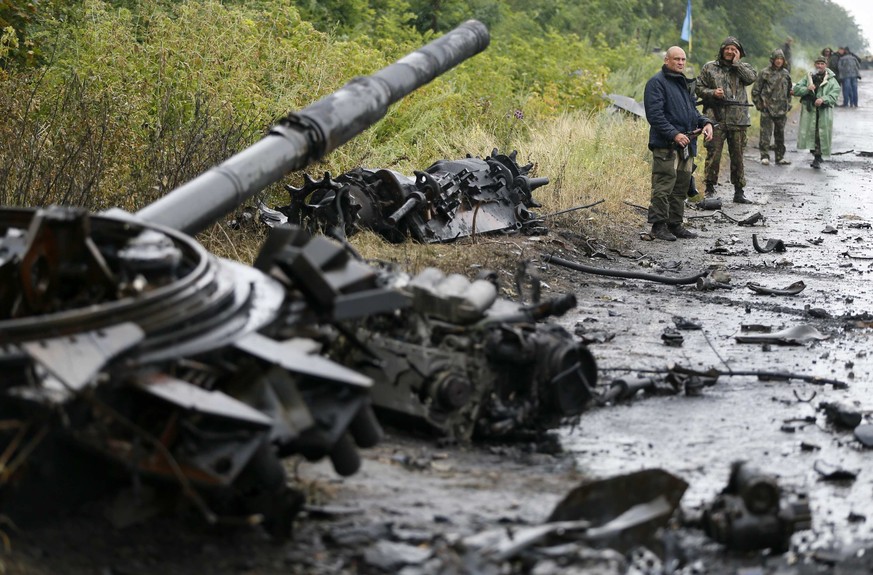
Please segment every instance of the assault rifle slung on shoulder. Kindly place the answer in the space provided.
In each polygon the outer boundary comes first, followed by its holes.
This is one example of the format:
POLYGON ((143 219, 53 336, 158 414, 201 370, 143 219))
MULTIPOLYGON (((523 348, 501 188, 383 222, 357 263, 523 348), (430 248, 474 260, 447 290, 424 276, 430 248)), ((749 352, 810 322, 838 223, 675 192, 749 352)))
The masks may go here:
POLYGON ((699 100, 694 104, 697 106, 702 106, 705 108, 709 108, 733 106, 749 107, 753 107, 752 103, 738 101, 731 99, 712 99, 710 100, 699 100))

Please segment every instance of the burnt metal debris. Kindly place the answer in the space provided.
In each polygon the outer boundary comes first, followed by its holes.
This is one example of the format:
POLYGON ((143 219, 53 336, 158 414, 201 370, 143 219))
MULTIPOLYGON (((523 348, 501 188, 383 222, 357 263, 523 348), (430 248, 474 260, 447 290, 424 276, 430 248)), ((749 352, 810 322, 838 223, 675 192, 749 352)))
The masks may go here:
POLYGON ((568 260, 549 254, 543 254, 542 258, 544 262, 554 264, 581 272, 607 276, 634 279, 639 279, 672 285, 681 285, 694 284, 709 275, 709 271, 705 270, 691 276, 681 277, 664 276, 660 275, 628 270, 613 270, 589 266, 568 260))
POLYGON ((565 313, 576 305, 575 295, 566 295, 525 305, 500 298, 495 283, 482 279, 471 282, 459 274, 446 275, 434 268, 428 268, 411 279, 399 274, 391 282, 410 297, 412 305, 393 315, 372 315, 347 324, 331 351, 336 360, 374 379, 373 404, 381 414, 417 420, 436 433, 453 439, 488 438, 520 438, 540 435, 544 431, 557 427, 566 418, 578 415, 593 401, 597 375, 596 363, 590 351, 562 327, 539 320, 565 313))
POLYGON ((770 288, 754 282, 747 282, 746 287, 756 293, 766 295, 797 295, 805 289, 806 285, 801 279, 783 288, 770 288))
POLYGON ((0 209, 0 367, 3 371, 0 436, 0 513, 17 521, 55 516, 59 510, 128 485, 137 500, 147 488, 180 497, 210 522, 260 522, 277 537, 287 535, 304 496, 287 486, 281 458, 294 454, 315 460, 329 457, 340 475, 353 474, 359 465, 357 448, 372 446, 382 433, 370 409, 371 378, 325 358, 312 327, 400 309, 409 304, 405 294, 381 285, 377 272, 328 239, 290 227, 273 229, 253 267, 215 258, 189 236, 208 227, 291 170, 300 169, 357 135, 384 115, 389 105, 485 48, 490 40, 484 24, 470 21, 371 76, 354 79, 338 91, 283 119, 262 140, 133 215, 117 210, 96 216, 77 208, 0 209))
POLYGON ((421 243, 439 243, 480 234, 521 231, 533 235, 547 232, 543 222, 531 209, 540 207, 531 194, 534 190, 548 183, 548 178, 528 176, 534 164, 518 165, 515 152, 501 155, 496 148, 485 159, 469 156, 463 159, 437 161, 424 171, 414 171, 414 178, 391 170, 358 168, 334 178, 327 172, 321 180, 314 180, 305 174, 303 187, 286 186, 290 196, 290 204, 276 209, 288 217, 289 221, 340 239, 350 236, 360 229, 373 230, 392 242, 403 242, 407 237, 421 243))
POLYGON ((811 528, 811 514, 808 496, 804 493, 792 494, 784 493, 773 476, 762 472, 746 462, 739 461, 733 463, 727 486, 704 511, 702 521, 703 529, 709 537, 733 550, 742 551, 769 549, 781 553, 790 549, 790 539, 795 532, 811 528))

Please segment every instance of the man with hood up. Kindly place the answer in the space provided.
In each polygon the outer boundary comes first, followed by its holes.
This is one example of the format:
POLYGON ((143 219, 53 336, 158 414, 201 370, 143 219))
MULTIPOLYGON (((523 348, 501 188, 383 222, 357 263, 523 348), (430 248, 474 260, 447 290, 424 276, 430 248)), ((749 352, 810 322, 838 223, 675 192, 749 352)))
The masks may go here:
POLYGON ((751 123, 746 87, 754 83, 758 74, 750 64, 740 61, 746 54, 736 37, 728 36, 722 44, 717 59, 704 65, 697 80, 696 94, 703 102, 703 113, 717 123, 712 140, 706 143, 707 157, 705 163, 705 196, 714 196, 719 174, 722 149, 726 140, 730 159, 730 180, 734 187, 733 201, 737 203, 752 203, 745 195, 744 188, 746 184, 743 161, 743 153, 746 143, 746 131, 751 123))
POLYGON ((831 152, 831 141, 833 122, 833 109, 837 104, 841 90, 834 74, 827 66, 827 62, 824 56, 819 56, 814 63, 815 70, 793 86, 792 94, 801 98, 801 113, 798 134, 797 149, 810 149, 814 156, 811 167, 820 170, 823 156, 829 156, 831 152))
POLYGON ((787 165, 791 162, 784 158, 786 149, 784 139, 784 130, 788 113, 792 105, 791 98, 792 81, 789 73, 785 67, 785 58, 781 49, 777 49, 772 52, 770 59, 771 65, 760 72, 751 90, 752 101, 760 114, 760 135, 759 148, 762 165, 769 165, 770 138, 772 133, 774 138, 775 164, 780 165, 787 165))

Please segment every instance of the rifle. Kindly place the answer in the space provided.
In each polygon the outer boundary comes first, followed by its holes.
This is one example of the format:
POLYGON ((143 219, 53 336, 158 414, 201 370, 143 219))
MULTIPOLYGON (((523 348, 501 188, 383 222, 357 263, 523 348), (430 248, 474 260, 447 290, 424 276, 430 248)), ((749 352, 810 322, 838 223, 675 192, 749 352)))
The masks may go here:
POLYGON ((753 107, 753 103, 741 102, 736 100, 726 99, 715 99, 706 101, 702 100, 695 102, 695 106, 704 106, 704 108, 711 107, 709 108, 720 107, 734 106, 749 107, 753 107))
MULTIPOLYGON (((806 106, 808 111, 816 109, 815 102, 818 98, 817 91, 821 84, 816 84, 812 73, 807 73, 808 81, 807 89, 809 90, 807 93, 800 97, 800 101, 806 106)), ((823 77, 820 81, 824 81, 823 77)))
MULTIPOLYGON (((688 160, 690 153, 690 141, 689 144, 683 147, 673 143, 673 147, 676 149, 679 154, 681 159, 684 161, 688 160)), ((700 135, 702 128, 698 128, 692 131, 683 132, 689 139, 693 139, 700 135)))

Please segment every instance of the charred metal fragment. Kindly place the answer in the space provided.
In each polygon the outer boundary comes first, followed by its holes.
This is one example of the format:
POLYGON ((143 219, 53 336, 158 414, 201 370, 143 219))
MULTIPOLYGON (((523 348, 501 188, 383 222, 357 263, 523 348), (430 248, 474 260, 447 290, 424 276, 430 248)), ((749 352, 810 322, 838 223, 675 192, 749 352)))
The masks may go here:
POLYGON ((723 376, 755 376, 761 381, 788 381, 795 379, 818 385, 829 385, 837 389, 848 389, 848 384, 840 380, 830 378, 779 371, 755 370, 741 370, 737 369, 723 370, 712 368, 704 370, 691 369, 675 363, 669 369, 655 370, 633 370, 639 373, 668 373, 668 380, 687 377, 698 377, 707 382, 707 385, 715 384, 718 377, 723 376))
POLYGON ((699 210, 710 211, 718 211, 722 209, 722 200, 719 198, 709 197, 701 200, 697 202, 690 204, 694 207, 699 210))
POLYGON ((756 212, 752 214, 741 220, 738 220, 723 211, 719 210, 719 213, 726 218, 740 226, 752 226, 759 222, 763 222, 766 220, 760 212, 756 212))
POLYGON ((718 289, 733 289, 733 286, 726 282, 716 281, 708 277, 701 277, 696 280, 696 287, 698 291, 712 291, 718 289))
POLYGON ((639 279, 674 285, 682 285, 693 284, 697 282, 708 275, 710 271, 704 271, 692 276, 682 277, 667 277, 649 273, 620 270, 612 270, 585 265, 574 262, 549 254, 542 255, 544 263, 552 263, 581 272, 612 277, 617 277, 633 279, 639 279))
POLYGON ((749 289, 757 293, 765 295, 797 295, 805 289, 806 286, 802 279, 783 288, 769 288, 754 282, 748 282, 746 285, 749 289))
POLYGON ((816 460, 812 468, 820 475, 822 479, 826 481, 847 482, 851 482, 857 479, 860 470, 850 469, 840 466, 832 464, 822 460, 816 460))
POLYGON ((619 401, 629 400, 641 391, 653 389, 656 384, 655 378, 650 377, 634 376, 615 378, 609 385, 608 389, 598 397, 598 403, 607 404, 619 401))
POLYGON ((854 437, 861 443, 861 445, 867 448, 873 448, 873 424, 861 424, 854 428, 853 433, 854 437))
POLYGON ((753 246, 758 253, 782 252, 786 252, 786 246, 783 240, 779 239, 769 238, 763 248, 759 243, 757 234, 752 234, 753 246))
POLYGON ((470 21, 371 76, 357 78, 336 92, 283 119, 262 140, 132 215, 117 209, 97 216, 77 208, 0 209, 0 454, 0 514, 17 522, 42 520, 86 501, 133 486, 188 503, 209 523, 262 524, 273 536, 286 536, 303 501, 303 493, 288 486, 281 458, 296 454, 312 460, 329 458, 340 475, 354 474, 360 464, 357 449, 374 445, 382 433, 370 407, 371 378, 325 358, 318 328, 333 322, 352 321, 364 315, 397 311, 409 304, 406 296, 381 284, 375 271, 329 240, 289 227, 274 228, 253 267, 214 257, 190 236, 215 223, 290 171, 300 169, 357 135, 385 115, 388 106, 486 47, 490 37, 482 23, 470 21))
POLYGON ((53 502, 59 508, 93 497, 88 484, 121 483, 126 475, 159 487, 164 496, 188 499, 209 523, 254 517, 276 536, 286 535, 303 496, 287 487, 280 458, 297 453, 312 459, 330 458, 339 474, 353 474, 360 462, 353 446, 370 447, 381 433, 369 412, 371 379, 318 355, 321 347, 306 336, 309 322, 349 316, 347 299, 365 303, 363 312, 400 308, 407 303, 403 295, 377 286, 375 272, 358 262, 333 255, 319 266, 311 265, 318 255, 331 254, 320 239, 292 233, 273 259, 286 273, 278 277, 235 263, 217 260, 186 235, 129 218, 119 219, 53 207, 48 216, 40 210, 0 210, 0 234, 8 237, 38 229, 30 251, 8 275, 15 286, 27 282, 33 293, 22 287, 0 312, 0 367, 5 373, 0 415, 8 424, 0 433, 8 464, 0 478, 0 509, 17 520, 34 519, 34 501, 63 477, 45 471, 59 462, 57 450, 66 449, 90 455, 80 475, 65 484, 63 501, 53 502), (91 293, 87 305, 80 303, 83 288, 53 285, 65 277, 81 278, 96 260, 102 277, 112 277, 115 284, 91 293), (65 252, 80 259, 56 258, 51 238, 66 238, 65 252), (311 285, 321 290, 317 299, 311 285))
POLYGON ((783 493, 774 477, 761 472, 746 462, 734 462, 727 486, 704 511, 702 523, 704 532, 711 538, 732 550, 744 551, 768 549, 781 553, 789 550, 791 536, 798 531, 811 528, 811 514, 808 496, 803 494, 790 495, 783 493))
POLYGON ((412 300, 411 307, 398 314, 369 317, 349 324, 333 348, 332 358, 377 380, 372 392, 374 406, 383 416, 424 422, 435 433, 461 440, 473 438, 517 438, 539 433, 558 426, 564 419, 580 414, 593 399, 597 373, 595 360, 587 348, 560 326, 538 322, 546 317, 561 315, 576 305, 572 294, 524 306, 498 297, 495 285, 487 280, 470 281, 457 274, 447 276, 431 267, 409 280, 397 276, 396 283, 412 300))
POLYGON ((782 345, 802 345, 811 341, 828 339, 829 336, 821 333, 813 326, 808 324, 804 324, 782 330, 778 332, 763 334, 754 334, 738 335, 734 336, 737 342, 742 343, 766 343, 782 345))
POLYGON ((687 482, 662 469, 645 469, 640 471, 584 483, 570 491, 554 508, 546 522, 580 521, 584 520, 590 522, 591 528, 583 537, 594 547, 609 547, 624 553, 636 546, 650 544, 658 529, 665 526, 677 508, 688 486, 687 482))
POLYGON ((515 151, 508 155, 499 153, 496 148, 484 159, 468 155, 465 159, 437 161, 424 171, 415 171, 413 178, 391 170, 358 168, 334 178, 327 172, 319 181, 304 174, 304 185, 298 188, 288 185, 290 204, 277 208, 293 222, 313 230, 323 229, 327 234, 340 239, 352 235, 359 229, 373 230, 392 242, 402 242, 408 237, 420 243, 444 242, 474 235, 501 232, 545 233, 544 221, 530 210, 541 206, 532 197, 533 190, 548 183, 548 179, 528 176, 534 164, 518 165, 515 151))
POLYGON ((825 414, 828 421, 834 425, 843 428, 853 429, 862 423, 863 416, 860 410, 840 402, 822 402, 819 407, 825 414))

